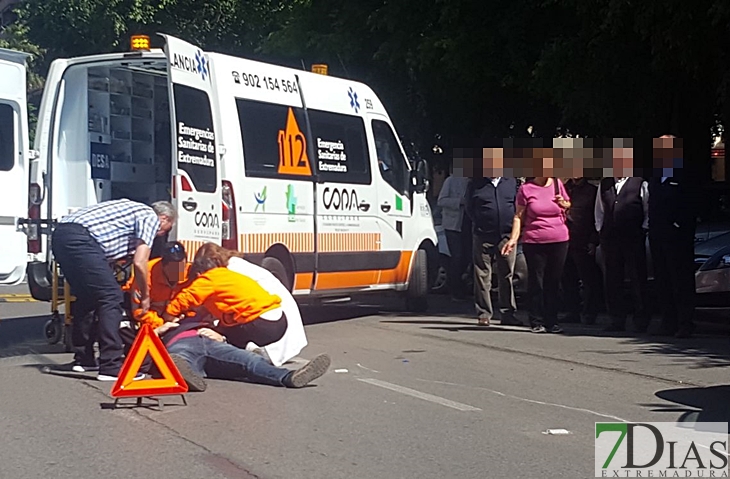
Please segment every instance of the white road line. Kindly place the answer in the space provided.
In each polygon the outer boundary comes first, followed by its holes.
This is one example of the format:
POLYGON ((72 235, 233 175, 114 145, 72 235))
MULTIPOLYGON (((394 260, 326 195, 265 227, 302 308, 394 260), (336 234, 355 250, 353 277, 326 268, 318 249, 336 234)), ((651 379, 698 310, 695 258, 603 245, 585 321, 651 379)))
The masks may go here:
POLYGON ((503 393, 498 391, 476 386, 468 386, 460 384, 442 381, 438 381, 422 379, 416 379, 423 382, 428 382, 452 386, 456 386, 469 388, 487 392, 503 397, 534 404, 559 408, 577 412, 581 412, 609 419, 613 419, 619 422, 624 422, 628 423, 632 421, 612 415, 602 413, 588 409, 569 406, 568 405, 539 401, 503 393))
POLYGON ((378 373, 380 372, 366 367, 362 365, 359 363, 357 363, 357 366, 365 370, 376 373, 378 373))
POLYGON ((406 395, 455 409, 461 411, 481 411, 481 409, 461 403, 408 388, 376 379, 368 378, 358 378, 358 381, 364 382, 376 386, 406 395))

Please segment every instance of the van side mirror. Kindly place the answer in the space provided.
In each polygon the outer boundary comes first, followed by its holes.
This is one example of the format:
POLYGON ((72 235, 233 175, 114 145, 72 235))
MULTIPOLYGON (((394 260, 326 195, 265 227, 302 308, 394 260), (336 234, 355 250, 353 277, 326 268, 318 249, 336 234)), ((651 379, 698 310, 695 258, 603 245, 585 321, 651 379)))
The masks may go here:
POLYGON ((428 172, 429 171, 428 164, 425 159, 421 159, 417 162, 415 170, 411 170, 412 178, 411 182, 413 190, 417 193, 426 193, 429 187, 428 172))

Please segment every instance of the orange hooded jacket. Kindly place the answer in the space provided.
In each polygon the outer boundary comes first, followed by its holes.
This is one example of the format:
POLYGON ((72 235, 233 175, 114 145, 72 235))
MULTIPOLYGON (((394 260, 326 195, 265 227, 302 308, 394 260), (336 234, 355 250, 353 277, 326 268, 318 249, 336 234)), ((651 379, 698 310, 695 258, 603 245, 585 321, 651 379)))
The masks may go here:
MULTIPOLYGON (((134 316, 137 321, 142 324, 147 323, 154 328, 161 326, 164 322, 160 315, 164 312, 167 305, 172 298, 188 283, 187 279, 191 264, 186 264, 182 279, 175 285, 171 287, 164 273, 161 257, 148 261, 148 281, 150 297, 150 309, 146 314, 141 314, 141 310, 137 309, 134 312, 134 316)), ((134 274, 132 273, 130 281, 121 289, 136 292, 136 285, 134 282, 134 274)), ((133 294, 132 299, 135 304, 139 304, 139 299, 133 294)))
POLYGON ((210 270, 199 276, 177 294, 168 305, 166 309, 167 313, 173 316, 178 316, 200 306, 205 306, 212 315, 221 320, 222 325, 229 327, 250 322, 258 318, 264 313, 281 307, 281 298, 270 294, 252 279, 223 267, 218 267, 210 270))

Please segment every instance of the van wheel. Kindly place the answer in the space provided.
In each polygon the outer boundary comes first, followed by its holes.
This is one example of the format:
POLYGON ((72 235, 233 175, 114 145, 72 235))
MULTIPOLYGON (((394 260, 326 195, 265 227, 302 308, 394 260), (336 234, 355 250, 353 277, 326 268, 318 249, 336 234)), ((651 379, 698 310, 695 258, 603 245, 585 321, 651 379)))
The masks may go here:
POLYGON ((428 309, 428 288, 429 290, 427 253, 424 249, 419 249, 416 253, 410 276, 410 280, 406 294, 406 309, 411 312, 422 313, 428 309))
POLYGON ((290 291, 292 290, 292 285, 288 275, 286 269, 282 263, 278 259, 274 257, 268 256, 262 260, 261 266, 269 271, 290 291))

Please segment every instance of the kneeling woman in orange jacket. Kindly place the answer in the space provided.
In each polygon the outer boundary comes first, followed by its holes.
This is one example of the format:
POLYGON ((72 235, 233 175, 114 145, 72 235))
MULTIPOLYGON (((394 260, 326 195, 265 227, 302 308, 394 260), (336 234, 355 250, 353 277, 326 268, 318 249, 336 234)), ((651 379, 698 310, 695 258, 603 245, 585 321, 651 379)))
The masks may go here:
MULTIPOLYGON (((224 266, 220 266, 212 259, 202 254, 197 254, 190 272, 190 284, 182 288, 169 303, 163 316, 164 321, 172 321, 202 306, 216 321, 210 321, 217 325, 217 331, 225 336, 230 343, 244 350, 249 341, 261 346, 278 341, 284 334, 287 328, 287 321, 281 305, 281 297, 270 294, 251 278, 235 272, 224 266)), ((197 323, 205 319, 198 317, 197 323)))

